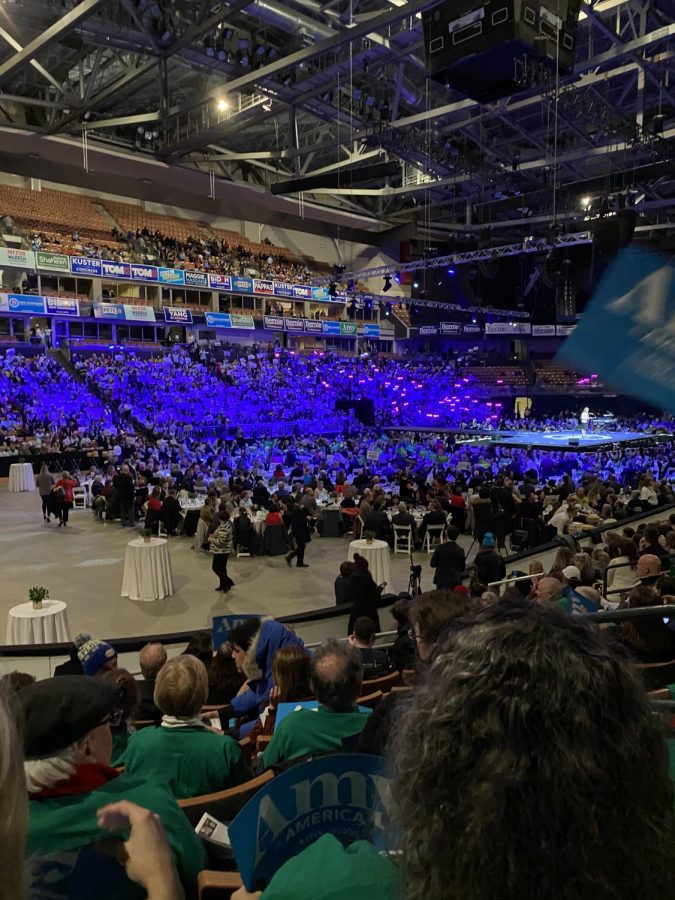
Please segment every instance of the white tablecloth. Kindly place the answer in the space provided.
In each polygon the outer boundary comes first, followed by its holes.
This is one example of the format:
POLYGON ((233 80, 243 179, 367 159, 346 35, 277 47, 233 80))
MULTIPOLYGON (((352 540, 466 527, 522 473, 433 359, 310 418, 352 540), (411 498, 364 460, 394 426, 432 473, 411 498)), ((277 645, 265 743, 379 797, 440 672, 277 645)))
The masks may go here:
POLYGON ((168 540, 154 537, 148 543, 141 538, 130 541, 127 545, 121 595, 133 600, 154 601, 171 595, 174 591, 171 562, 168 549, 168 540))
POLYGON ((11 465, 9 471, 9 478, 8 491, 13 492, 34 491, 36 487, 35 477, 31 463, 17 463, 11 465))
POLYGON ((31 602, 23 603, 14 607, 9 610, 6 631, 6 644, 11 646, 53 643, 66 643, 71 641, 67 612, 67 606, 65 602, 47 599, 43 601, 42 609, 34 610, 31 602))
POLYGON ((390 548, 386 541, 374 540, 369 544, 364 538, 349 542, 349 559, 353 560, 355 552, 368 560, 369 570, 374 580, 378 584, 386 581, 391 588, 390 548))

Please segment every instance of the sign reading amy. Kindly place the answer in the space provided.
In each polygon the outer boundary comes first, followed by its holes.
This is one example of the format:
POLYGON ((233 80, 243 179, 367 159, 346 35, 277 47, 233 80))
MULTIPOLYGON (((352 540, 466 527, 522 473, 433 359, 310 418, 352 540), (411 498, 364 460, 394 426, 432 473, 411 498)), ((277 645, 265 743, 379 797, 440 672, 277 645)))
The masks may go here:
POLYGON ((280 774, 254 795, 229 826, 229 836, 240 874, 247 889, 253 891, 263 889, 282 865, 324 834, 332 834, 346 846, 358 840, 366 840, 382 848, 390 803, 390 778, 380 757, 357 754, 342 754, 323 757, 295 766, 280 774))
POLYGON ((230 632, 234 628, 250 619, 259 619, 260 616, 248 614, 241 614, 239 615, 230 615, 214 616, 212 619, 212 638, 215 650, 218 650, 221 645, 228 641, 230 632))
POLYGON ((675 411, 675 268, 659 256, 634 246, 621 251, 604 276, 579 323, 564 343, 557 357, 561 362, 573 365, 584 372, 597 374, 614 388, 670 411, 675 411))

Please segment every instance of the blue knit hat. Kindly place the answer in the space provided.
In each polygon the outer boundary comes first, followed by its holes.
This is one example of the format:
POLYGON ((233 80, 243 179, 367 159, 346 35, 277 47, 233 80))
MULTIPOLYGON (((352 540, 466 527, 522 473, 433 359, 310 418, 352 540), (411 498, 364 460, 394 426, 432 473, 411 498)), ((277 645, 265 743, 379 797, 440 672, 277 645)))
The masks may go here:
POLYGON ((90 634, 82 633, 75 638, 74 642, 78 649, 78 656, 83 668, 84 675, 91 676, 95 676, 103 667, 108 662, 116 658, 117 654, 113 647, 109 643, 91 638, 90 634))
POLYGON ((496 543, 494 536, 491 532, 486 532, 483 538, 482 542, 482 546, 490 548, 494 548, 496 543))

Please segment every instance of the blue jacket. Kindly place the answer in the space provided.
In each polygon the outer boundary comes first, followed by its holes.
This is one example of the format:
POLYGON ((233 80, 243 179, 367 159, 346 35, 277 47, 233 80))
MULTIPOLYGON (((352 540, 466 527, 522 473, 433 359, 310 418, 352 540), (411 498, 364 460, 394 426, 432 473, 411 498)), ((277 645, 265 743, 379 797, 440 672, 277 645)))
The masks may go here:
POLYGON ((281 623, 275 620, 267 620, 262 623, 258 638, 255 654, 255 661, 262 674, 260 678, 250 681, 247 690, 232 699, 232 707, 238 716, 248 715, 259 711, 260 706, 268 701, 272 683, 272 667, 273 657, 279 649, 285 646, 296 646, 303 647, 305 642, 281 623))

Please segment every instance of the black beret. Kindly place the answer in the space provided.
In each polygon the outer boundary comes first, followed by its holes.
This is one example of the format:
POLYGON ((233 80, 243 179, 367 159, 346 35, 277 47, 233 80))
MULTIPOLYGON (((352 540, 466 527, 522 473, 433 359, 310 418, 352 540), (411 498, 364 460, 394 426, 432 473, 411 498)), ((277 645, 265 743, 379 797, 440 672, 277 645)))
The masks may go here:
POLYGON ((16 697, 23 714, 24 755, 26 760, 48 758, 55 755, 81 739, 105 720, 116 707, 120 693, 118 688, 94 678, 80 675, 65 675, 33 683, 17 692, 16 697))

